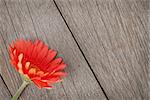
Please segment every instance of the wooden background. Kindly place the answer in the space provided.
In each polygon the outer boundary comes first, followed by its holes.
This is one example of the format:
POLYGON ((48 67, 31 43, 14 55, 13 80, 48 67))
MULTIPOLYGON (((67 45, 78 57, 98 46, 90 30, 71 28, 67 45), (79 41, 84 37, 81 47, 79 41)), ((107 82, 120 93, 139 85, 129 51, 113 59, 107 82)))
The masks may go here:
POLYGON ((149 100, 150 92, 149 85, 150 79, 148 75, 150 70, 149 65, 149 32, 149 0, 0 0, 0 76, 0 100, 10 100, 22 83, 22 81, 19 75, 12 67, 9 62, 9 58, 7 50, 9 44, 17 38, 22 38, 34 40, 34 39, 38 38, 44 41, 45 43, 59 52, 58 56, 63 58, 65 62, 68 66, 65 70, 68 74, 61 83, 55 84, 53 89, 49 90, 44 89, 40 90, 36 88, 33 84, 28 86, 18 100, 149 100))

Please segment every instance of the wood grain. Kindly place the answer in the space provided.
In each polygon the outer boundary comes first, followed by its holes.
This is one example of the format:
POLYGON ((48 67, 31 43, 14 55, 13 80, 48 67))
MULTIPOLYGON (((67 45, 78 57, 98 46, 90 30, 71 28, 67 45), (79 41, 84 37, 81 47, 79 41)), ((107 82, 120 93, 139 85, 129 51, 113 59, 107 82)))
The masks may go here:
MULTIPOLYGON (((2 59, 3 55, 2 55, 2 52, 0 48, 0 98, 3 98, 3 100, 10 100, 11 99, 11 95, 2 78, 2 76, 1 76, 1 68, 3 67, 3 64, 4 62, 3 62, 3 58, 2 59)), ((1 40, 0 40, 1 41, 1 40)), ((0 43, 1 43, 1 42, 0 43)))
POLYGON ((60 83, 56 84, 52 90, 48 90, 44 89, 40 90, 38 89, 33 85, 28 86, 23 93, 20 98, 20 100, 31 100, 29 99, 38 100, 79 100, 77 99, 84 100, 92 100, 90 99, 99 100, 104 100, 106 99, 100 87, 85 60, 77 46, 71 34, 66 26, 57 9, 52 1, 44 0, 31 0, 33 1, 27 0, 0 0, 0 35, 1 45, 0 45, 3 53, 4 67, 2 67, 2 76, 4 79, 8 87, 12 94, 14 94, 17 89, 18 89, 22 82, 22 81, 19 75, 12 67, 9 63, 9 59, 7 51, 8 45, 11 41, 16 39, 17 38, 24 38, 33 39, 31 40, 38 38, 42 40, 48 45, 59 51, 59 56, 63 57, 68 66, 65 71, 69 74, 68 75, 64 80, 62 83, 60 83))
MULTIPOLYGON (((3 80, 1 75, 1 68, 3 67, 3 58, 2 58, 2 52, 0 48, 0 98, 3 98, 3 100, 10 100, 11 99, 11 95, 3 80)), ((1 40, 0 40, 1 41, 1 40)), ((1 42, 0 43, 1 43, 1 42)))
POLYGON ((148 60, 149 48, 148 50, 149 36, 147 27, 148 21, 148 16, 147 18, 149 7, 148 9, 149 2, 146 0, 55 0, 56 4, 58 7, 71 32, 74 37, 78 43, 89 63, 91 67, 94 71, 99 81, 107 95, 110 100, 148 100, 148 60))
POLYGON ((11 95, 8 90, 4 83, 3 82, 2 78, 0 76, 0 98, 4 100, 10 100, 11 99, 11 95))

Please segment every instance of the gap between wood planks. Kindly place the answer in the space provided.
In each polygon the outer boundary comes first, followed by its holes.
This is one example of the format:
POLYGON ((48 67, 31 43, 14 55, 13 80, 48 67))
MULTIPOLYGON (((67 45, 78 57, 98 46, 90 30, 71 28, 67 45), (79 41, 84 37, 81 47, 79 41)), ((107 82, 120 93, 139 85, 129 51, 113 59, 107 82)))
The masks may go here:
MULTIPOLYGON (((12 95, 10 91, 3 78, 1 74, 1 65, 0 68, 0 77, 5 86, 9 93, 12 98, 12 95)), ((1 49, 0 55, 2 55, 3 52, 0 46, 0 51, 1 49)), ((0 32, 1 37, 2 35, 0 32)), ((2 38, 3 38, 4 37, 2 37, 2 38)), ((1 56, 1 57, 2 57, 3 56, 1 56)))
MULTIPOLYGON (((88 65, 87 65, 86 61, 80 63, 85 63, 87 68, 89 69, 87 71, 91 73, 88 75, 92 76, 91 79, 93 80, 94 84, 96 84, 96 88, 95 86, 94 87, 92 82, 89 83, 91 84, 87 84, 88 86, 88 90, 90 93, 89 94, 85 91, 82 92, 86 93, 88 94, 84 94, 82 93, 81 95, 77 96, 78 92, 80 92, 80 89, 82 90, 86 89, 86 85, 84 86, 85 88, 79 88, 78 87, 79 91, 76 90, 76 87, 73 82, 75 81, 71 80, 72 84, 71 84, 74 89, 75 90, 71 93, 77 93, 75 94, 69 94, 72 100, 72 97, 71 96, 75 97, 75 98, 84 95, 84 97, 90 98, 89 97, 91 92, 93 92, 93 91, 91 91, 90 85, 95 88, 92 88, 97 90, 98 88, 98 91, 95 91, 94 92, 97 92, 96 95, 100 96, 100 94, 104 96, 103 98, 105 98, 106 100, 106 98, 103 93, 104 92, 100 91, 99 90, 101 90, 101 88, 99 86, 90 70, 88 65)), ((10 28, 11 32, 13 29, 13 32, 16 31, 20 31, 20 30, 18 30, 21 28, 21 33, 22 32, 26 32, 23 29, 22 22, 20 21, 18 22, 21 22, 21 25, 17 25, 20 27, 18 28, 15 24, 19 21, 13 20, 12 19, 14 14, 14 18, 15 17, 17 16, 17 12, 22 11, 22 10, 23 9, 19 10, 20 11, 16 10, 19 8, 23 8, 23 7, 16 5, 18 4, 12 5, 8 3, 8 8, 7 6, 8 11, 6 12, 7 16, 9 12, 9 16, 7 17, 11 20, 8 20, 8 22, 10 25, 10 26, 14 23, 15 27, 14 28, 15 28, 14 30, 13 27, 10 28), (13 8, 14 7, 12 6, 17 6, 17 7, 13 9, 15 10, 9 10, 13 8), (12 20, 11 22, 9 21, 12 20)), ((61 23, 63 23, 62 28, 64 25, 67 31, 68 37, 69 35, 71 39, 72 37, 62 18, 60 17, 62 16, 57 17, 60 19, 61 23)), ((14 86, 15 90, 17 90, 21 83, 20 83, 21 81, 20 77, 17 75, 13 75, 16 76, 17 76, 16 79, 12 80, 12 83, 18 80, 15 80, 18 78, 20 81, 18 81, 17 86, 14 86)), ((12 93, 13 95, 14 93, 13 88, 8 85, 11 84, 6 82, 8 81, 5 81, 9 87, 9 89, 12 93)), ((78 75, 79 76, 75 78, 79 80, 78 81, 80 84, 82 78, 80 79, 78 79, 80 75, 80 74, 77 73, 77 74, 75 72, 74 76, 77 75, 78 75)), ((53 7, 55 7, 55 9, 53 10, 57 11, 57 15, 60 15, 55 5, 54 4, 53 0, 51 3, 53 3, 53 7)), ((75 42, 73 41, 79 53, 81 53, 77 46, 75 42)), ((4 74, 3 78, 7 80, 7 78, 4 72, 4 74)), ((16 37, 15 38, 21 35, 18 35, 20 34, 15 33, 16 37)), ((3 46, 6 46, 6 44, 4 40, 3 42, 3 46)), ((49 94, 47 93, 48 95, 45 95, 45 98, 48 98, 49 96, 49 94)), ((50 15, 50 17, 54 18, 58 16, 53 16, 53 13, 51 17, 50 15)), ((4 70, 8 70, 8 72, 12 71, 10 69, 6 69, 4 70)), ((88 82, 90 78, 87 78, 87 81, 86 79, 84 80, 88 82)), ((31 10, 31 12, 36 11, 38 9, 34 9, 33 11, 31 10)), ((83 58, 81 59, 84 60, 83 56, 82 55, 82 54, 79 55, 83 58)), ((33 19, 36 20, 36 16, 32 15, 34 16, 33 19)), ((33 25, 31 30, 32 30, 36 31, 33 28, 34 25, 33 25)), ((25 8, 23 10, 28 11, 27 8, 25 8)), ((6 33, 6 39, 9 39, 6 33)), ((42 31, 44 31, 43 27, 41 27, 42 31)), ((30 5, 29 8, 32 9, 30 7, 34 5, 30 5)), ((87 77, 88 76, 84 76, 83 79, 87 77)), ((28 91, 28 92, 32 92, 32 93, 35 91, 28 91)), ((29 21, 30 24, 32 24, 30 20, 29 21)), ((71 41, 75 39, 73 39, 69 42, 73 43, 71 41)), ((83 69, 86 66, 82 66, 83 69)), ((92 97, 97 97, 95 96, 94 96, 95 94, 92 97)), ((26 24, 24 25, 28 25, 28 23, 26 24)), ((8 75, 11 73, 7 73, 8 75)), ((9 78, 11 79, 11 75, 9 78)), ((68 92, 69 93, 70 93, 69 89, 68 92)), ((69 97, 65 96, 63 97, 67 97, 67 98, 69 97)), ((27 30, 29 31, 28 27, 27 30)), ((11 36, 11 34, 8 34, 9 35, 11 36)), ((30 18, 29 15, 28 18, 30 18)), ((27 92, 23 91, 26 93, 27 93, 27 92)), ((38 4, 41 2, 37 3, 38 4)), ((39 22, 40 24, 40 19, 39 22)), ((47 22, 46 25, 48 24, 47 22)), ((61 30, 60 33, 62 32, 61 30)), ((39 92, 34 92, 37 93, 39 92)), ((23 17, 22 15, 21 17, 23 17)), ((43 25, 39 25, 41 26, 43 25)), ((60 25, 59 27, 61 27, 60 25)), ((7 30, 5 31, 7 32, 7 30)), ((57 35, 59 35, 58 33, 57 35)), ((71 44, 70 46, 72 46, 71 44)), ((5 51, 7 51, 6 49, 5 51)), ((15 74, 14 72, 13 74, 15 74)), ((84 75, 86 75, 85 73, 84 75)), ((81 84, 83 84, 82 82, 81 84)), ((23 3, 24 5, 24 2, 23 3)), ((22 3, 21 4, 22 6, 22 3)), ((7 23, 7 20, 6 21, 7 23)), ((54 21, 55 23, 55 20, 54 21)), ((35 24, 36 26, 36 23, 35 24)), ((55 34, 54 35, 55 37, 55 34)), ((72 63, 73 65, 73 62, 72 63)), ((61 90, 60 91, 61 93, 61 90)))
POLYGON ((86 58, 84 53, 83 52, 76 39, 68 25, 66 21, 59 8, 57 5, 58 4, 54 1, 56 0, 53 0, 54 3, 62 18, 66 25, 72 36, 76 43, 84 58, 87 63, 95 78, 99 85, 107 100, 109 100, 109 99, 105 91, 100 82, 96 76, 96 75, 91 67, 91 66, 88 61, 87 58, 86 58))
MULTIPOLYGON (((101 83, 98 80, 95 73, 94 73, 93 69, 91 68, 91 65, 89 63, 87 59, 85 56, 85 55, 80 47, 75 37, 74 36, 65 19, 62 14, 55 1, 55 0, 53 0, 53 1, 58 11, 58 10, 69 31, 69 30, 79 49, 81 52, 91 71, 91 70, 97 82, 97 81, 107 100, 109 100, 108 97, 102 86, 101 86, 101 83)), ((13 95, 11 94, 10 90, 8 89, 8 87, 3 79, 3 77, 0 75, 1 78, 2 78, 4 84, 5 84, 5 86, 6 86, 11 96, 13 95)), ((8 10, 5 0, 4 1, 5 2, 6 8, 8 10)), ((14 29, 14 31, 17 31, 15 30, 14 25, 12 25, 14 29)), ((27 4, 27 8, 29 9, 27 4)), ((37 35, 37 32, 35 32, 36 34, 37 35)), ((30 10, 29 10, 29 13, 30 13, 30 10)), ((9 11, 8 11, 8 14, 9 14, 9 11)), ((31 18, 33 18, 30 16, 31 18)), ((33 23, 33 20, 32 20, 33 23)), ((25 2, 27 2, 25 1, 25 2)), ((11 20, 11 21, 13 21, 11 20)), ((12 24, 14 24, 12 23, 12 24)), ((35 26, 33 25, 33 26, 35 26)), ((35 31, 37 31, 35 30, 35 31)), ((35 27, 34 27, 35 28, 35 27)), ((38 36, 37 36, 38 37, 38 36)))
POLYGON ((0 73, 0 78, 1 78, 3 82, 6 87, 6 88, 8 91, 11 97, 12 97, 12 95, 10 91, 3 78, 1 74, 0 73))

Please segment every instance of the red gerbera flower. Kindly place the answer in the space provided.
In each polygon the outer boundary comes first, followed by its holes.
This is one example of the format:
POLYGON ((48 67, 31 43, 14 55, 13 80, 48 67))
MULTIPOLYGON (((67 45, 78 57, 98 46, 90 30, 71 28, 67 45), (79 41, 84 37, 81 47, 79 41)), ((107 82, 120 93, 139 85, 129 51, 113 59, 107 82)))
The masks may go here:
POLYGON ((29 40, 28 40, 19 39, 15 41, 17 42, 12 42, 12 43, 9 47, 9 52, 11 65, 12 64, 18 72, 28 79, 30 79, 34 84, 40 88, 50 88, 52 87, 48 85, 51 84, 52 84, 61 80, 61 77, 65 75, 67 73, 62 72, 66 65, 63 61, 62 63, 62 58, 55 58, 57 52, 52 49, 49 50, 48 47, 42 41, 38 40, 37 40, 33 42, 29 40))

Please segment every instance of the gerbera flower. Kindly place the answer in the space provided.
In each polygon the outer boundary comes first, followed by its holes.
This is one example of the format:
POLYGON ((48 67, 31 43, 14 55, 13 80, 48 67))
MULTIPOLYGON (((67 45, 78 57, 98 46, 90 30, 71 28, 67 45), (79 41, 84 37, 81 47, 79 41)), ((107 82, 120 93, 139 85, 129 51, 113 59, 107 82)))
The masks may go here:
POLYGON ((66 73, 62 72, 66 65, 62 60, 62 58, 55 58, 57 52, 52 49, 48 49, 48 46, 43 43, 42 41, 38 40, 37 40, 33 42, 29 40, 18 39, 16 42, 12 42, 12 43, 9 47, 9 49, 10 61, 12 65, 24 78, 26 80, 33 82, 37 87, 42 88, 52 88, 49 85, 57 82, 60 81, 62 76, 66 75, 66 73))

